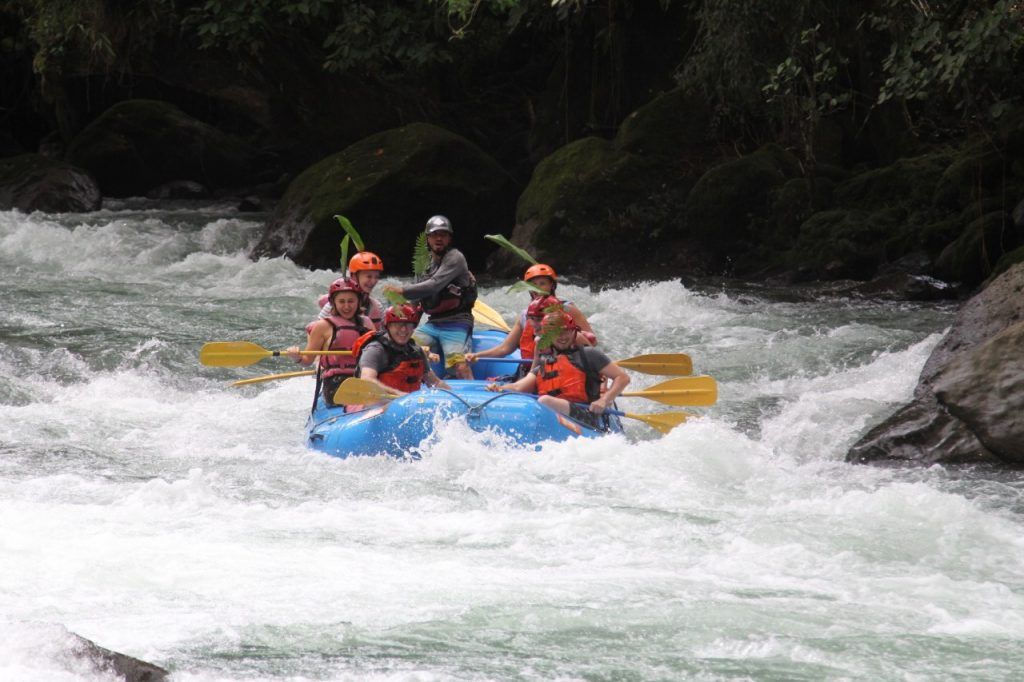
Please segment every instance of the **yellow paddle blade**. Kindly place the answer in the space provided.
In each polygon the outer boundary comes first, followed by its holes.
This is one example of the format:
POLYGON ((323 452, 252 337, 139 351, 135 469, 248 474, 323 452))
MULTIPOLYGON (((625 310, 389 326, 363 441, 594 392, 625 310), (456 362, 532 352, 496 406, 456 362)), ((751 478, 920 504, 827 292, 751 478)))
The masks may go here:
POLYGON ((316 370, 306 370, 287 373, 265 375, 265 376, 236 381, 229 384, 233 387, 247 385, 280 379, 284 379, 302 376, 310 376, 315 375, 316 370))
POLYGON ((341 384, 334 395, 333 400, 334 404, 349 405, 360 405, 392 399, 396 397, 374 382, 354 377, 350 377, 341 384))
POLYGON ((685 422, 689 415, 684 412, 665 412, 663 413, 644 414, 622 413, 625 417, 641 421, 664 434, 668 433, 677 426, 685 422))
POLYGON ((646 374, 666 376, 689 376, 693 370, 691 358, 685 354, 649 354, 616 361, 617 365, 622 368, 646 374))
POLYGON ((478 324, 495 328, 508 333, 511 329, 498 312, 479 299, 477 299, 474 304, 473 312, 474 320, 478 324))
POLYGON ((640 391, 621 393, 622 397, 641 397, 651 399, 664 404, 676 406, 705 406, 714 404, 717 399, 717 384, 711 376, 697 376, 695 377, 682 377, 662 382, 651 387, 640 391))
POLYGON ((203 345, 200 351, 199 357, 201 364, 208 366, 223 367, 241 367, 251 365, 267 357, 271 357, 276 354, 254 343, 243 341, 229 341, 227 342, 210 342, 203 345))

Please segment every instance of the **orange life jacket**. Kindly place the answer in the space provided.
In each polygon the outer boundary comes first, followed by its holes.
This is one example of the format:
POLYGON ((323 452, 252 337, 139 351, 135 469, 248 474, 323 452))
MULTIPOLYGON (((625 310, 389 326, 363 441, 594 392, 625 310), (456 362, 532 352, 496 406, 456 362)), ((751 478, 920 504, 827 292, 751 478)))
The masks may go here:
MULTIPOLYGON (((423 352, 411 339, 405 346, 399 347, 392 342, 385 331, 368 332, 357 339, 353 346, 353 355, 357 363, 364 349, 374 342, 380 344, 385 350, 388 360, 383 369, 378 372, 377 380, 385 386, 404 392, 412 392, 420 389, 427 369, 423 352)), ((360 372, 357 366, 355 376, 359 376, 360 372)))
POLYGON ((535 331, 531 322, 524 315, 522 325, 522 330, 519 342, 520 357, 524 359, 532 359, 536 351, 536 338, 535 331))
POLYGON ((537 379, 537 395, 549 395, 578 403, 589 403, 600 397, 600 373, 589 366, 582 349, 577 348, 567 352, 546 353, 541 355, 537 379))

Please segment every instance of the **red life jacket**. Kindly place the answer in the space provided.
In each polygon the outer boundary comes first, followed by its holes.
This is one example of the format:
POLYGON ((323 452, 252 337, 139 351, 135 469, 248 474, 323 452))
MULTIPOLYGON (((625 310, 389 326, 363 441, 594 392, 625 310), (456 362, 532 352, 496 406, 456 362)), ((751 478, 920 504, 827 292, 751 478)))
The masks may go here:
POLYGON ((600 396, 601 374, 589 366, 582 349, 577 348, 567 352, 557 352, 553 354, 543 354, 539 357, 540 363, 537 375, 537 394, 557 397, 576 403, 590 403, 600 396))
MULTIPOLYGON (((378 372, 377 380, 385 386, 404 392, 412 392, 420 389, 427 369, 426 360, 421 349, 411 339, 405 346, 399 347, 394 344, 387 335, 387 330, 368 332, 357 339, 353 347, 354 357, 357 363, 364 349, 374 343, 380 344, 384 349, 388 359, 383 369, 378 372)), ((355 377, 360 375, 360 368, 356 367, 355 377)))
MULTIPOLYGON (((332 326, 332 334, 330 342, 325 350, 352 350, 355 343, 362 335, 373 328, 372 322, 366 316, 358 315, 352 321, 338 316, 323 318, 332 326)), ((320 370, 324 378, 338 375, 352 376, 355 370, 356 360, 354 354, 345 356, 341 355, 320 355, 319 360, 320 370)))

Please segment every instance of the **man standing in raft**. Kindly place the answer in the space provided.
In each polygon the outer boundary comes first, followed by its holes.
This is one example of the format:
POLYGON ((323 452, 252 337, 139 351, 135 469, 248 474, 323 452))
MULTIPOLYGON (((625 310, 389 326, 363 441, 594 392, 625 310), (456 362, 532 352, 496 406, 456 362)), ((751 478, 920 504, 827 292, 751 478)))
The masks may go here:
POLYGON ((541 341, 537 349, 538 354, 531 372, 511 385, 488 384, 487 389, 491 391, 511 391, 539 394, 538 402, 562 414, 595 428, 604 428, 600 416, 631 382, 627 374, 598 349, 578 343, 579 328, 569 313, 555 312, 544 316, 541 325, 541 341), (600 390, 604 377, 612 380, 611 387, 602 395, 600 390), (542 347, 547 337, 552 337, 549 347, 542 347))
MULTIPOLYGON (((328 296, 329 315, 318 319, 307 326, 307 351, 320 350, 350 351, 361 336, 375 328, 370 318, 360 313, 360 307, 363 291, 355 281, 341 278, 334 281, 329 287, 328 296)), ((356 364, 353 356, 333 355, 320 355, 317 375, 317 385, 322 388, 326 405, 333 405, 332 398, 340 383, 354 373, 356 364)), ((318 356, 310 355, 300 355, 298 346, 292 346, 285 352, 302 365, 310 364, 318 356)))
POLYGON ((384 330, 363 335, 356 343, 352 349, 357 360, 355 376, 375 383, 395 395, 403 395, 420 389, 424 382, 430 387, 451 388, 439 379, 430 368, 424 351, 411 338, 421 315, 412 305, 407 305, 391 306, 384 312, 384 330))
POLYGON ((453 371, 458 379, 472 379, 472 374, 465 357, 472 348, 473 316, 472 312, 477 296, 476 279, 470 271, 465 257, 459 250, 451 247, 453 232, 450 220, 438 214, 428 220, 424 229, 431 258, 431 262, 416 283, 403 287, 387 286, 387 290, 393 291, 412 301, 420 303, 429 320, 414 333, 417 343, 428 346, 436 352, 439 348, 445 358, 446 370, 453 371))

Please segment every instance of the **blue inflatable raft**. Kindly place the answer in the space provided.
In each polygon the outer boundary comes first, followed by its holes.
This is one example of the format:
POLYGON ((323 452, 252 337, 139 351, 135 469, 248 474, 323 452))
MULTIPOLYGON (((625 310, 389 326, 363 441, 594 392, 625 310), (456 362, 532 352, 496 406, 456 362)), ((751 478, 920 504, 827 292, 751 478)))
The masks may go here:
MULTIPOLYGON (((516 445, 535 445, 545 441, 561 441, 578 437, 594 437, 623 430, 618 416, 604 416, 604 430, 599 430, 540 405, 535 396, 509 392, 497 393, 485 391, 488 379, 513 373, 517 364, 483 360, 473 365, 475 380, 447 380, 452 390, 425 389, 359 411, 346 413, 342 407, 326 407, 321 396, 307 422, 307 445, 332 456, 343 457, 386 454, 401 457, 418 457, 420 445, 442 424, 455 419, 463 419, 472 430, 496 435, 516 445)), ((484 330, 474 333, 474 349, 482 350, 500 343, 505 334, 499 331, 484 330)))

